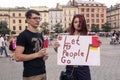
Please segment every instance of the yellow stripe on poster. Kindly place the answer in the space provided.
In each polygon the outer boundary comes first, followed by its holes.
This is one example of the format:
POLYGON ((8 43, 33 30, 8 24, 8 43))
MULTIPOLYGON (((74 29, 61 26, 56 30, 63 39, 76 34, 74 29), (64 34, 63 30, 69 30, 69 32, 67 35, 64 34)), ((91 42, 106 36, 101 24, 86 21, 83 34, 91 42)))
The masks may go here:
POLYGON ((98 50, 98 47, 92 47, 91 45, 90 50, 98 50))

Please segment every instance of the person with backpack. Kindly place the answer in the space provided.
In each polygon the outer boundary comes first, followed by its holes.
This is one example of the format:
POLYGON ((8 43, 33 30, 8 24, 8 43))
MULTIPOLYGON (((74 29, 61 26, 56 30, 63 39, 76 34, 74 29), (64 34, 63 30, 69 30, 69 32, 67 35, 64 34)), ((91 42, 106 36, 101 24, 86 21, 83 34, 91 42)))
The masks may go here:
POLYGON ((10 57, 13 61, 15 59, 15 55, 16 43, 16 37, 14 36, 10 36, 9 39, 9 49, 12 53, 11 52, 10 57))

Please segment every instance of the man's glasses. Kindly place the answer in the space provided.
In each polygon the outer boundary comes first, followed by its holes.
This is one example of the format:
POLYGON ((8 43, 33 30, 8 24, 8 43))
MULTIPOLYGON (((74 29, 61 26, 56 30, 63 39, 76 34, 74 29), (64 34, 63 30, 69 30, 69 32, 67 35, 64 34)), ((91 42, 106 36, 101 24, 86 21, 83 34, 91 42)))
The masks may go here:
POLYGON ((29 19, 32 19, 41 21, 43 19, 39 17, 32 17, 29 19))

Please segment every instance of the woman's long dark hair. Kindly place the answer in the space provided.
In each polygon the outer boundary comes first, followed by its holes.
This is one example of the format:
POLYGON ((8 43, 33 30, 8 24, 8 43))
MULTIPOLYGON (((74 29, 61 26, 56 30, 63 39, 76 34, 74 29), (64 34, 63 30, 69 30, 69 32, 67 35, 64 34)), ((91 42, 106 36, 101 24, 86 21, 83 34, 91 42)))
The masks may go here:
MULTIPOLYGON (((82 23, 82 24, 81 28, 82 27, 80 31, 79 32, 83 35, 87 35, 88 30, 87 29, 85 17, 83 15, 77 14, 78 15, 74 15, 71 25, 69 29, 69 31, 70 35, 74 35, 75 30, 74 26, 74 22, 75 18, 79 18, 79 21, 83 22, 82 23)), ((80 26, 80 24, 78 25, 80 26)))

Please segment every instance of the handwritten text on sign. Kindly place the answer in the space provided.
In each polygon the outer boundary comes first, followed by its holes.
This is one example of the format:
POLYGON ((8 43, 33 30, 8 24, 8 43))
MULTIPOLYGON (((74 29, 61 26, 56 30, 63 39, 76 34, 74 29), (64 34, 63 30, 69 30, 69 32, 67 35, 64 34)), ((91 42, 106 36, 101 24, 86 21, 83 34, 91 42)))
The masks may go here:
POLYGON ((60 47, 58 49, 58 64, 61 65, 100 65, 100 46, 97 40, 99 38, 96 36, 79 36, 63 35, 59 35, 57 39, 58 43, 59 41, 60 47))

